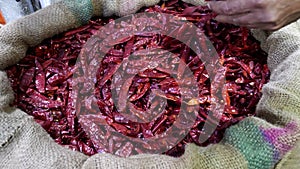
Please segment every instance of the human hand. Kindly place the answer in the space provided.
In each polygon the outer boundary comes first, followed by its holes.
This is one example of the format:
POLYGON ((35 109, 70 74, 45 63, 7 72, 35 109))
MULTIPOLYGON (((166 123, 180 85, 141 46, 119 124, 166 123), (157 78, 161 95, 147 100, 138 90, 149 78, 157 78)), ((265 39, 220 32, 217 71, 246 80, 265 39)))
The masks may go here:
POLYGON ((212 1, 208 3, 209 7, 214 11, 219 14, 216 18, 217 21, 234 24, 236 25, 243 26, 251 28, 257 28, 267 30, 276 30, 294 21, 300 17, 300 0, 227 0, 223 1, 212 1))

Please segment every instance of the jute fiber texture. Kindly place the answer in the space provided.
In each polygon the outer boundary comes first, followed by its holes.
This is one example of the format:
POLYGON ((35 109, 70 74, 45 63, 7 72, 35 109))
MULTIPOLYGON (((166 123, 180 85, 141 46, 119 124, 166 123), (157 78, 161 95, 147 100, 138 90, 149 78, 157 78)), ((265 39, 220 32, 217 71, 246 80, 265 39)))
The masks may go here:
MULTIPOLYGON (((55 4, 7 25, 0 29, 0 168, 11 169, 25 168, 30 169, 70 169, 76 168, 91 169, 124 169, 149 169, 213 169, 218 168, 239 169, 243 168, 258 169, 281 168, 279 169, 300 168, 299 160, 300 112, 300 20, 270 34, 257 30, 253 31, 257 38, 261 40, 263 49, 269 54, 268 64, 272 72, 271 80, 263 89, 263 96, 257 107, 257 117, 249 117, 226 130, 225 136, 221 143, 202 148, 189 144, 184 155, 179 158, 153 154, 145 154, 122 158, 107 154, 99 154, 89 157, 77 152, 72 151, 55 143, 49 135, 30 116, 18 109, 9 106, 15 97, 4 69, 16 63, 25 56, 28 47, 35 46, 45 39, 62 32, 86 23, 94 15, 107 16, 115 14, 120 16, 136 12, 139 8, 156 4, 159 0, 66 0, 55 4)), ((204 1, 190 0, 185 1, 199 5, 203 5, 204 1)))

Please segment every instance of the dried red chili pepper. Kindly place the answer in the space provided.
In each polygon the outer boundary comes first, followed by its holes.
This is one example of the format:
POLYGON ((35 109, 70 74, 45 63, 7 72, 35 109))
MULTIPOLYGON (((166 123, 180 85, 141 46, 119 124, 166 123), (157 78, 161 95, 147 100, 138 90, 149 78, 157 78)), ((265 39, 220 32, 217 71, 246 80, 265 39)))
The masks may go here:
MULTIPOLYGON (((222 94, 227 102, 218 127, 211 137, 204 143, 200 144, 199 139, 205 120, 212 124, 217 122, 208 116, 209 107, 212 102, 211 90, 216 90, 216 86, 210 86, 208 73, 203 62, 185 45, 169 36, 141 32, 126 38, 115 35, 119 40, 104 58, 95 79, 71 78, 74 72, 77 58, 85 42, 104 25, 117 18, 94 18, 86 25, 46 40, 36 47, 29 49, 27 56, 18 64, 6 69, 16 95, 15 104, 33 117, 53 138, 57 142, 74 150, 90 155, 100 152, 108 152, 123 156, 137 154, 157 149, 164 145, 151 146, 152 144, 143 142, 142 138, 150 138, 165 131, 174 124, 180 111, 180 103, 182 98, 196 91, 195 87, 201 88, 198 98, 192 98, 188 101, 183 101, 188 112, 193 111, 195 105, 199 105, 196 121, 189 133, 183 140, 170 150, 164 153, 174 156, 180 156, 184 151, 184 144, 193 142, 201 146, 219 142, 226 128, 250 115, 254 115, 256 105, 260 98, 263 85, 268 81, 270 74, 266 64, 266 54, 259 47, 259 42, 254 39, 248 29, 216 22, 213 18, 217 15, 206 7, 189 5, 179 0, 172 0, 158 5, 145 8, 140 11, 167 13, 174 15, 180 20, 186 20, 195 24, 210 39, 220 56, 219 62, 226 68, 226 83, 222 94), (157 68, 145 69, 140 73, 138 68, 148 66, 143 55, 151 55, 154 51, 144 49, 158 48, 170 51, 176 56, 169 61, 163 57, 163 54, 156 54, 152 64, 161 64, 157 68), (74 106, 74 99, 82 93, 86 93, 94 84, 83 82, 92 81, 97 81, 94 97, 80 98, 86 102, 74 106), (192 86, 192 78, 187 78, 182 76, 185 70, 183 65, 176 68, 171 66, 181 62, 186 63, 197 80, 197 86, 192 86), (112 90, 121 84, 125 84, 119 92, 119 101, 116 108, 112 101, 112 90), (142 140, 134 145, 124 138, 117 135, 116 131, 130 137, 140 138, 142 140), (75 114, 81 110, 86 110, 93 113, 81 119, 81 125, 75 114), (100 132, 102 137, 89 137, 82 129, 100 132), (122 79, 124 74, 117 71, 122 68, 130 75, 128 79, 122 79), (169 75, 175 74, 181 79, 177 82, 169 75), (128 106, 131 114, 120 114, 128 106), (99 129, 93 127, 92 121, 101 124, 99 129), (128 56, 135 54, 136 61, 128 56), (78 86, 83 89, 79 91, 73 89, 78 86), (144 122, 138 124, 132 120, 144 122), (158 110, 166 108, 162 113, 158 110), (120 65, 124 61, 128 64, 120 65), (113 81, 115 86, 109 85, 113 81)), ((91 70, 99 69, 99 65, 95 60, 89 61, 82 59, 79 67, 89 75, 91 70)), ((187 25, 175 27, 169 35, 179 36, 188 29, 187 25)), ((197 49, 209 53, 206 43, 203 39, 201 47, 196 46, 197 49)), ((152 23, 145 19, 137 21, 139 24, 152 23)), ((107 34, 99 34, 100 38, 106 38, 107 34)), ((192 36, 182 37, 189 41, 192 36)), ((92 53, 97 46, 91 46, 92 53)), ((207 60, 206 55, 201 58, 207 60)), ((178 122, 175 127, 180 127, 178 122)))

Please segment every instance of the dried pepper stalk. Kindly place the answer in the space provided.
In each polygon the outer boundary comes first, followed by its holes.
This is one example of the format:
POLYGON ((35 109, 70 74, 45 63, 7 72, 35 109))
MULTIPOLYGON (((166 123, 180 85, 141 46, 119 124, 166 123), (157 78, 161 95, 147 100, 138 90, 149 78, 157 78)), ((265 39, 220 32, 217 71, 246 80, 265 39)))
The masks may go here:
MULTIPOLYGON (((36 47, 29 50, 27 56, 18 64, 6 69, 16 95, 15 104, 34 118, 51 136, 57 143, 89 155, 102 152, 107 152, 126 157, 135 154, 155 151, 165 145, 144 144, 143 138, 150 138, 162 133, 172 126, 181 124, 176 122, 185 94, 192 93, 199 90, 199 97, 184 103, 186 112, 192 111, 195 105, 199 106, 196 119, 188 134, 180 142, 164 153, 174 156, 180 156, 184 151, 184 144, 193 142, 202 147, 220 141, 226 128, 248 116, 255 115, 255 108, 261 96, 262 87, 269 80, 269 72, 266 62, 267 55, 259 48, 259 42, 254 39, 248 29, 216 22, 213 18, 215 14, 206 7, 196 7, 178 0, 172 0, 152 7, 144 8, 139 12, 155 12, 171 14, 176 16, 180 19, 192 22, 209 38, 219 55, 219 61, 226 71, 226 81, 223 94, 226 104, 220 122, 210 138, 204 143, 199 143, 199 136, 206 120, 213 125, 215 120, 208 117, 210 106, 213 102, 211 94, 212 86, 204 64, 191 49, 179 41, 169 36, 156 34, 137 34, 133 37, 122 39, 113 47, 100 63, 96 62, 84 62, 80 63, 82 71, 98 70, 95 79, 96 84, 86 83, 86 78, 72 78, 77 67, 75 65, 80 52, 83 46, 92 35, 109 22, 113 23, 116 18, 94 18, 86 25, 69 31, 46 40, 36 47), (137 72, 137 67, 142 67, 146 64, 144 56, 150 54, 154 48, 164 49, 170 51, 176 56, 169 60, 160 55, 156 55, 154 61, 163 65, 137 72), (181 76, 184 69, 180 65, 180 60, 187 64, 197 82, 195 87, 188 77, 177 82, 171 75, 175 74, 181 76), (85 101, 75 105, 74 99, 84 94, 87 90, 95 86, 94 97, 88 96, 80 99, 85 101), (76 113, 83 110, 88 110, 91 114, 82 119, 80 124, 76 113), (100 133, 101 137, 96 138, 87 134, 85 129, 100 133), (140 140, 133 144, 120 134, 140 140), (112 96, 114 90, 118 93, 117 104, 112 96), (98 121, 100 128, 96 128, 89 122, 98 121), (119 113, 126 109, 130 109, 130 114, 119 113), (128 59, 127 64, 120 65, 124 60, 128 59), (164 109, 162 115, 156 110, 164 109), (130 78, 123 79, 125 75, 130 78), (123 87, 118 89, 118 84, 123 87), (128 56, 134 53, 134 57, 128 56), (120 73, 119 69, 125 70, 120 73), (161 99, 167 101, 162 103, 161 99), (172 66, 176 64, 180 66, 172 66)), ((173 32, 179 36, 187 31, 186 27, 179 27, 173 32)), ((106 31, 114 31, 114 28, 106 31)), ((91 46, 92 49, 98 46, 91 46)))

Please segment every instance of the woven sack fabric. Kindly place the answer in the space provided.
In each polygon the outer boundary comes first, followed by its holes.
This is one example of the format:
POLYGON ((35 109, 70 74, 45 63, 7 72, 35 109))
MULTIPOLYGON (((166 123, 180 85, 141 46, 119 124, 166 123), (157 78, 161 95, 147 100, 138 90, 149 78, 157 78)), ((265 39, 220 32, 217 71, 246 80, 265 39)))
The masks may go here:
MULTIPOLYGON (((18 109, 9 106, 15 97, 6 74, 3 70, 9 66, 15 64, 24 57, 28 48, 39 44, 42 40, 67 30, 85 24, 93 16, 109 16, 114 14, 120 16, 135 12, 142 7, 156 4, 160 0, 64 0, 7 25, 0 29, 0 168, 11 169, 21 168, 44 169, 52 168, 59 169, 84 168, 111 169, 124 168, 133 169, 137 168, 150 169, 180 169, 193 168, 198 169, 202 168, 207 169, 223 168, 234 169, 247 168, 251 169, 288 168, 300 168, 299 158, 300 148, 299 138, 300 134, 300 20, 272 33, 268 33, 258 30, 253 30, 254 35, 262 42, 262 47, 269 54, 268 63, 272 73, 270 82, 263 87, 263 96, 257 107, 257 117, 249 117, 226 130, 224 139, 220 143, 203 148, 192 144, 187 145, 185 154, 179 158, 153 154, 144 154, 123 158, 108 154, 99 154, 89 157, 77 152, 72 151, 55 143, 47 133, 30 116, 18 109)), ((186 2, 198 5, 205 5, 204 0, 185 0, 186 2)))

